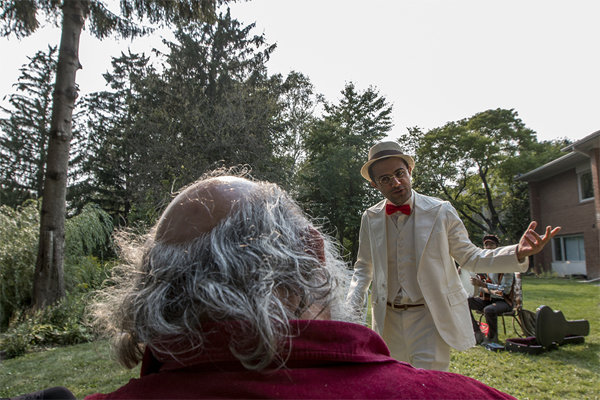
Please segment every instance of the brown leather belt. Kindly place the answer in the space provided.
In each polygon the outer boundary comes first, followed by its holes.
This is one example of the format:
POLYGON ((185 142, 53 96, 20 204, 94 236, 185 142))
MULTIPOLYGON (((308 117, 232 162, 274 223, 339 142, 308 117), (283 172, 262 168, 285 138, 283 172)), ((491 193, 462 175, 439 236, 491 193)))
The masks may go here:
POLYGON ((387 306, 395 310, 406 310, 409 308, 424 306, 424 304, 395 304, 388 302, 387 301, 387 306))

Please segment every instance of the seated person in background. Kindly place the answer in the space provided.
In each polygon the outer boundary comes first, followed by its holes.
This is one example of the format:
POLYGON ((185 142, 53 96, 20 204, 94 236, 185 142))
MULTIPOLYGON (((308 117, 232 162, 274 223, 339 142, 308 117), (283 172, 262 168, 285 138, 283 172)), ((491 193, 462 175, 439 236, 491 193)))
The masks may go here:
MULTIPOLYGON (((488 274, 478 274, 470 279, 474 287, 479 288, 479 297, 469 297, 468 302, 470 310, 482 311, 488 325, 488 334, 486 338, 481 331, 478 323, 471 312, 471 318, 474 332, 477 344, 498 343, 498 337, 497 316, 513 309, 509 297, 514 277, 514 273, 492 273, 488 274)), ((496 249, 499 245, 499 240, 497 236, 493 235, 486 235, 483 239, 484 249, 496 249)))
POLYGON ((408 364, 392 359, 382 339, 371 329, 347 321, 353 319, 344 301, 348 276, 346 266, 331 240, 316 228, 293 200, 276 185, 232 176, 213 175, 187 187, 169 205, 148 235, 136 241, 122 234, 120 245, 127 262, 115 271, 114 284, 102 291, 93 311, 97 323, 112 334, 118 361, 130 368, 142 361, 141 375, 110 394, 93 394, 86 399, 271 398, 355 398, 484 399, 512 397, 471 378, 452 373, 417 369, 408 364))

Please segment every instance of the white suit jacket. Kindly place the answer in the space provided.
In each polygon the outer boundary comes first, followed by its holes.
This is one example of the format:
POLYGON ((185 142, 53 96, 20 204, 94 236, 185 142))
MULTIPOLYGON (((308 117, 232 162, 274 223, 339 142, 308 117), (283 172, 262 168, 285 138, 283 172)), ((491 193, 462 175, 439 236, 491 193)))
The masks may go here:
MULTIPOLYGON (((455 259, 463 269, 475 272, 525 272, 528 267, 528 262, 519 263, 516 255, 516 245, 502 247, 492 250, 481 249, 470 241, 465 227, 454 208, 449 202, 413 192, 414 200, 415 236, 414 240, 417 272, 417 280, 436 327, 441 336, 448 345, 458 350, 464 350, 475 345, 467 300, 468 296, 461 283, 454 261, 455 259)), ((347 299, 356 310, 362 310, 371 281, 372 328, 382 335, 387 307, 387 255, 385 199, 365 211, 362 216, 359 240, 359 250, 347 299)))

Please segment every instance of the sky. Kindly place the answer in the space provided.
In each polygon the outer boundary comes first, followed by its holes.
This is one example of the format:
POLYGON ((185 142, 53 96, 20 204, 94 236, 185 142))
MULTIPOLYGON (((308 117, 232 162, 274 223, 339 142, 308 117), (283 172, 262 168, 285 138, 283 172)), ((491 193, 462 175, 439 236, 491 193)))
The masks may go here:
MULTIPOLYGON (((539 140, 566 138, 576 141, 600 129, 600 34, 597 22, 600 11, 600 0, 368 0, 251 0, 230 4, 232 16, 245 24, 256 22, 255 34, 264 34, 268 43, 277 43, 277 48, 267 65, 270 74, 297 71, 309 77, 317 92, 322 93, 329 102, 337 103, 346 83, 353 82, 359 91, 374 86, 393 106, 393 128, 388 138, 395 139, 414 126, 427 130, 494 108, 514 109, 525 125, 536 132, 539 140)), ((111 38, 100 41, 83 32, 80 47, 80 61, 84 68, 77 73, 77 80, 82 94, 104 89, 102 74, 110 69, 110 58, 126 50, 150 52, 153 47, 161 48, 160 34, 131 41, 111 38)), ((59 43, 61 33, 56 28, 46 27, 27 39, 0 38, 0 98, 14 91, 11 85, 17 81, 19 69, 36 51, 59 43)))

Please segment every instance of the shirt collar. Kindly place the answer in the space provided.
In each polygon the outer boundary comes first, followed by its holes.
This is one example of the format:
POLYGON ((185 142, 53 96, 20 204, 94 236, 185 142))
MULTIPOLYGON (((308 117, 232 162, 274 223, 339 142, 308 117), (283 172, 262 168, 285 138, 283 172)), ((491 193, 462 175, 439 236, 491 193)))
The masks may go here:
MULTIPOLYGON (((292 338, 289 342, 289 346, 284 350, 286 363, 305 362, 369 362, 390 361, 389 350, 381 338, 373 331, 358 324, 327 320, 290 320, 292 338)), ((210 365, 214 368, 214 363, 230 362, 239 363, 238 359, 234 357, 229 348, 229 344, 232 339, 231 327, 238 323, 232 322, 227 323, 204 324, 202 328, 209 328, 202 348, 179 352, 174 356, 158 353, 147 347, 142 364, 142 376, 159 371, 172 370, 193 366, 210 365)))

